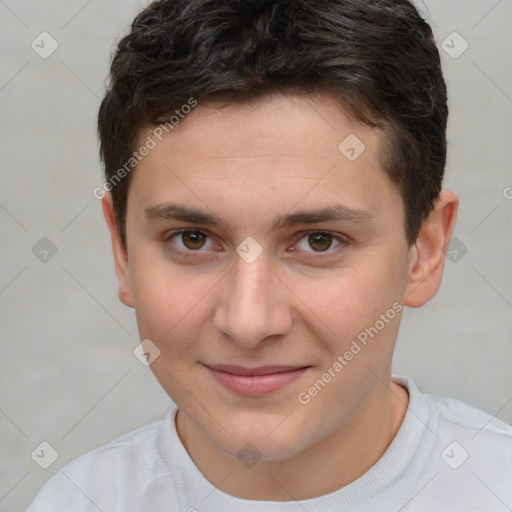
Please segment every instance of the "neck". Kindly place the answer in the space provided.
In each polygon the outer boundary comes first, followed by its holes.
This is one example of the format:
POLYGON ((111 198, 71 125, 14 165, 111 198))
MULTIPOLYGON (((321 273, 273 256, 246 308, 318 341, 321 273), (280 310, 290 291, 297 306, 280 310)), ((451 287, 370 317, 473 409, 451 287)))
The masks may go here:
POLYGON ((251 468, 241 467, 240 462, 221 451, 206 438, 201 430, 180 411, 177 416, 176 425, 179 437, 196 465, 206 479, 225 493, 244 499, 255 500, 284 501, 309 499, 327 494, 346 486, 367 472, 382 456, 397 433, 407 410, 408 394, 404 388, 391 382, 390 371, 386 379, 379 382, 367 399, 348 422, 326 439, 287 459, 275 461, 261 461, 251 468))

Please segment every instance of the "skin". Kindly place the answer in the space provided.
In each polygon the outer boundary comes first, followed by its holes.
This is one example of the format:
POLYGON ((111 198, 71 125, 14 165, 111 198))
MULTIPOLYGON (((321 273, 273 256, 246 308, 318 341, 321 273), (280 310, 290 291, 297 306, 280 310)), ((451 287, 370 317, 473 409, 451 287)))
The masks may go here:
MULTIPOLYGON (((132 177, 127 204, 127 249, 121 244, 109 193, 103 198, 103 210, 111 235, 121 302, 135 309, 141 339, 150 339, 161 352, 150 368, 178 407, 177 431, 188 453, 204 476, 222 491, 246 499, 284 501, 306 499, 332 492, 362 476, 382 455, 398 431, 407 409, 408 391, 391 381, 391 361, 401 315, 397 314, 306 406, 297 401, 299 393, 307 391, 350 346, 353 340, 396 303, 417 308, 432 298, 440 285, 447 247, 456 219, 458 200, 453 192, 443 191, 412 248, 405 238, 403 204, 399 193, 380 166, 379 151, 384 141, 382 132, 351 120, 331 97, 273 95, 248 103, 225 105, 199 105, 139 164, 132 177), (221 386, 204 364, 227 364, 249 367, 279 364, 310 367, 293 383, 266 396, 242 397, 221 386), (272 228, 275 218, 300 211, 318 210, 336 204, 367 213, 363 218, 325 221, 272 228), (194 207, 222 218, 226 226, 200 224, 184 220, 148 218, 146 209, 168 202, 194 207), (349 161, 337 148, 349 134, 356 134, 367 148, 355 161, 349 161), (250 264, 235 249, 250 235, 264 251, 250 264), (250 441, 261 461, 247 468, 235 454, 250 441), (185 227, 201 231, 192 239, 174 234, 185 227), (310 240, 309 233, 327 232, 326 236, 310 240)), ((141 141, 151 132, 142 132, 141 141)))

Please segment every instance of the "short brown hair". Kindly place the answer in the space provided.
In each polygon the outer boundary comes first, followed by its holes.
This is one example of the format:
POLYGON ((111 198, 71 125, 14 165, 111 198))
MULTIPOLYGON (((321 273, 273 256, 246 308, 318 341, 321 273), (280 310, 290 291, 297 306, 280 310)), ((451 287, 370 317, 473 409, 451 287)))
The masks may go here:
MULTIPOLYGON (((276 92, 313 94, 324 93, 334 94, 347 113, 368 125, 383 127, 388 147, 380 162, 390 179, 398 188, 403 199, 406 216, 404 228, 408 242, 413 243, 440 193, 446 160, 447 95, 438 52, 430 27, 409 0, 216 0, 160 0, 150 4, 134 20, 129 33, 120 41, 111 65, 109 85, 99 111, 98 124, 100 152, 108 182, 131 158, 142 129, 156 125, 192 99, 200 103, 219 100, 231 103, 245 101, 276 92)), ((126 247, 126 206, 131 173, 112 187, 113 204, 122 240, 126 247)))

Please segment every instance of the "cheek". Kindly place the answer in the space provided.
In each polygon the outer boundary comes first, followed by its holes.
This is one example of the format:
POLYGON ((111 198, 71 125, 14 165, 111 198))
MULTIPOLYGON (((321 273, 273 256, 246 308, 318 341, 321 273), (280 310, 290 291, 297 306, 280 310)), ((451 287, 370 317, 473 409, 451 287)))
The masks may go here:
POLYGON ((138 326, 141 337, 153 339, 159 344, 166 346, 175 345, 176 339, 185 341, 191 336, 186 334, 192 332, 195 325, 201 325, 199 315, 204 318, 208 313, 205 308, 208 293, 215 283, 213 277, 206 273, 201 276, 194 276, 164 261, 150 261, 134 257, 133 262, 131 280, 138 326))
POLYGON ((334 331, 348 333, 357 329, 364 323, 375 319, 385 310, 390 307, 399 295, 395 276, 390 281, 389 277, 393 273, 382 269, 376 264, 367 266, 359 265, 345 267, 337 272, 310 277, 295 285, 296 289, 300 290, 300 294, 304 299, 304 304, 309 308, 334 331))
MULTIPOLYGON (((338 357, 346 354, 352 372, 368 371, 372 367, 377 374, 391 357, 399 325, 403 282, 403 277, 400 264, 387 260, 387 264, 375 258, 365 263, 349 266, 338 272, 319 278, 306 280, 302 284, 304 296, 308 298, 307 306, 315 315, 309 326, 310 332, 321 340, 328 355, 323 361, 326 371, 338 357), (318 336, 321 331, 326 334, 318 336)), ((336 378, 337 383, 345 378, 336 378)))
POLYGON ((155 263, 135 266, 132 280, 138 331, 141 340, 149 339, 158 347, 159 353, 150 368, 162 387, 177 404, 183 407, 191 400, 188 395, 194 388, 193 384, 196 378, 190 371, 197 370, 196 363, 201 353, 202 330, 208 329, 207 316, 209 316, 207 295, 209 290, 213 285, 208 277, 194 279, 164 263, 155 263))
POLYGON ((398 269, 392 269, 386 274, 379 265, 375 265, 347 268, 341 274, 326 281, 323 293, 318 293, 310 299, 318 306, 318 313, 334 332, 322 338, 322 343, 327 350, 317 371, 301 390, 300 402, 305 414, 304 421, 314 433, 313 442, 330 434, 349 419, 377 385, 391 362, 393 350, 400 321, 402 307, 399 294, 398 269), (320 426, 316 425, 314 418, 325 415, 325 411, 334 402, 341 406, 329 411, 329 419, 320 426))

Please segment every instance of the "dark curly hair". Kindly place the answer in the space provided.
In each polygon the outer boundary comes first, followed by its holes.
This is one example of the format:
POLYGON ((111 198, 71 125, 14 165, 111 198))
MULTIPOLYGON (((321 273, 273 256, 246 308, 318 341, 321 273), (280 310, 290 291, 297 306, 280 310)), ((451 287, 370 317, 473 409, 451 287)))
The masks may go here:
POLYGON ((192 99, 200 103, 220 100, 229 103, 246 101, 276 92, 333 95, 348 114, 367 125, 383 128, 386 144, 380 158, 382 167, 400 192, 406 212, 405 231, 408 242, 413 243, 440 193, 446 160, 447 95, 438 52, 430 27, 409 0, 215 0, 160 0, 152 3, 135 18, 129 33, 120 41, 112 62, 108 87, 99 111, 98 126, 101 156, 112 195, 115 213, 122 241, 126 245, 126 206, 131 173, 113 183, 112 178, 132 157, 143 128, 157 125, 192 99))

